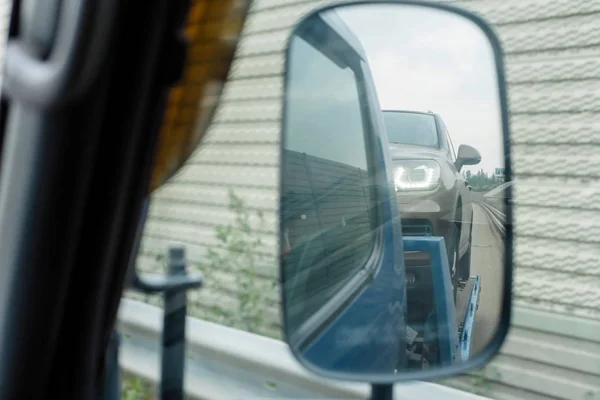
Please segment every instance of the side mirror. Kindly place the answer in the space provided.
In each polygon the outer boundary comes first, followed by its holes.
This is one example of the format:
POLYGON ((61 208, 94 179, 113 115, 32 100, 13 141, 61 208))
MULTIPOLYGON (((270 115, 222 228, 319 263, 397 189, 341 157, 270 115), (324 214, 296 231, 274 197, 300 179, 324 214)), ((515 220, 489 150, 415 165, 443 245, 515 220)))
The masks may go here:
POLYGON ((459 146, 460 166, 481 163, 481 169, 468 180, 475 187, 488 188, 499 183, 493 175, 494 168, 504 167, 506 179, 510 180, 510 146, 504 72, 499 42, 485 22, 473 14, 445 4, 387 0, 329 6, 308 14, 291 33, 286 49, 280 167, 280 269, 284 336, 298 362, 324 377, 384 384, 401 381, 438 379, 480 366, 497 352, 504 339, 510 322, 512 215, 502 216, 463 184, 438 142, 443 133, 438 122, 443 119, 456 142, 471 143, 484 150, 481 154, 471 146, 459 146), (471 113, 476 106, 486 127, 473 127, 471 113))
POLYGON ((478 165, 481 161, 481 156, 478 150, 471 146, 463 144, 462 143, 459 147, 456 162, 455 160, 455 165, 458 171, 460 171, 464 165, 478 165))

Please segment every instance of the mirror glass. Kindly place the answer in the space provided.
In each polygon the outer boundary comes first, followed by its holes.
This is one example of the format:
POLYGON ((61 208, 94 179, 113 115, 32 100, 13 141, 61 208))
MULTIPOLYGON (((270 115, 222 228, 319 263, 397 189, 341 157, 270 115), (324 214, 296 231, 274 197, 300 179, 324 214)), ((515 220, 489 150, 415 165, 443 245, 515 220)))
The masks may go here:
POLYGON ((482 351, 495 337, 502 313, 506 248, 506 195, 510 187, 505 171, 505 143, 502 116, 505 109, 501 101, 494 46, 482 29, 474 21, 448 10, 415 5, 374 3, 341 6, 310 14, 296 28, 288 41, 282 134, 280 205, 281 274, 286 338, 296 357, 307 367, 322 374, 357 380, 395 380, 404 374, 465 363, 482 351))

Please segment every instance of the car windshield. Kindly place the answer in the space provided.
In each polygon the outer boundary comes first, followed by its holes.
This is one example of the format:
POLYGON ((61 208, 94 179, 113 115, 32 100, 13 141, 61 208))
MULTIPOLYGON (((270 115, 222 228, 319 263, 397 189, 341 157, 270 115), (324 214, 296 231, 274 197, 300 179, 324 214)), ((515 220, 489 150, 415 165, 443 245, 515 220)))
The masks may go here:
POLYGON ((434 116, 429 114, 414 113, 408 112, 384 111, 383 115, 389 142, 402 144, 422 146, 438 148, 438 136, 434 116))

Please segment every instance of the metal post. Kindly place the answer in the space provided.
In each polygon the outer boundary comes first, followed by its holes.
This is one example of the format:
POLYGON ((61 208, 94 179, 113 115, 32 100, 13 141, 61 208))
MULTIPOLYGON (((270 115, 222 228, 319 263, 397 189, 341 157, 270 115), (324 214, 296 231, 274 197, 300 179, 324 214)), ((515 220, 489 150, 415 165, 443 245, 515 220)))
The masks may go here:
POLYGON ((104 389, 102 399, 105 400, 119 400, 121 397, 121 383, 119 361, 119 349, 121 338, 122 337, 116 329, 112 331, 110 340, 107 349, 104 373, 104 389))
MULTIPOLYGON (((162 353, 160 399, 165 400, 184 400, 185 344, 185 329, 187 305, 186 288, 167 289, 164 293, 164 312, 162 342, 162 353)), ((171 245, 169 249, 169 268, 168 275, 173 276, 186 276, 185 250, 183 245, 171 245)))

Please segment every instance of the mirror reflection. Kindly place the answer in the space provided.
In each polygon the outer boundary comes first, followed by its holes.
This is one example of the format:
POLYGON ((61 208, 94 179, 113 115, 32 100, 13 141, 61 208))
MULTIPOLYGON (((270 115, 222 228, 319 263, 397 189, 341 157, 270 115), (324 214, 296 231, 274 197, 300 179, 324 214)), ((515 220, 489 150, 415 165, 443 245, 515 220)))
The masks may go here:
POLYGON ((360 4, 328 9, 305 19, 292 34, 288 46, 282 136, 280 214, 281 269, 286 337, 295 355, 308 367, 325 373, 357 377, 376 374, 393 377, 404 372, 442 367, 465 361, 477 354, 493 339, 501 316, 505 249, 506 187, 502 123, 494 51, 485 34, 470 20, 446 11, 414 5, 360 4))

